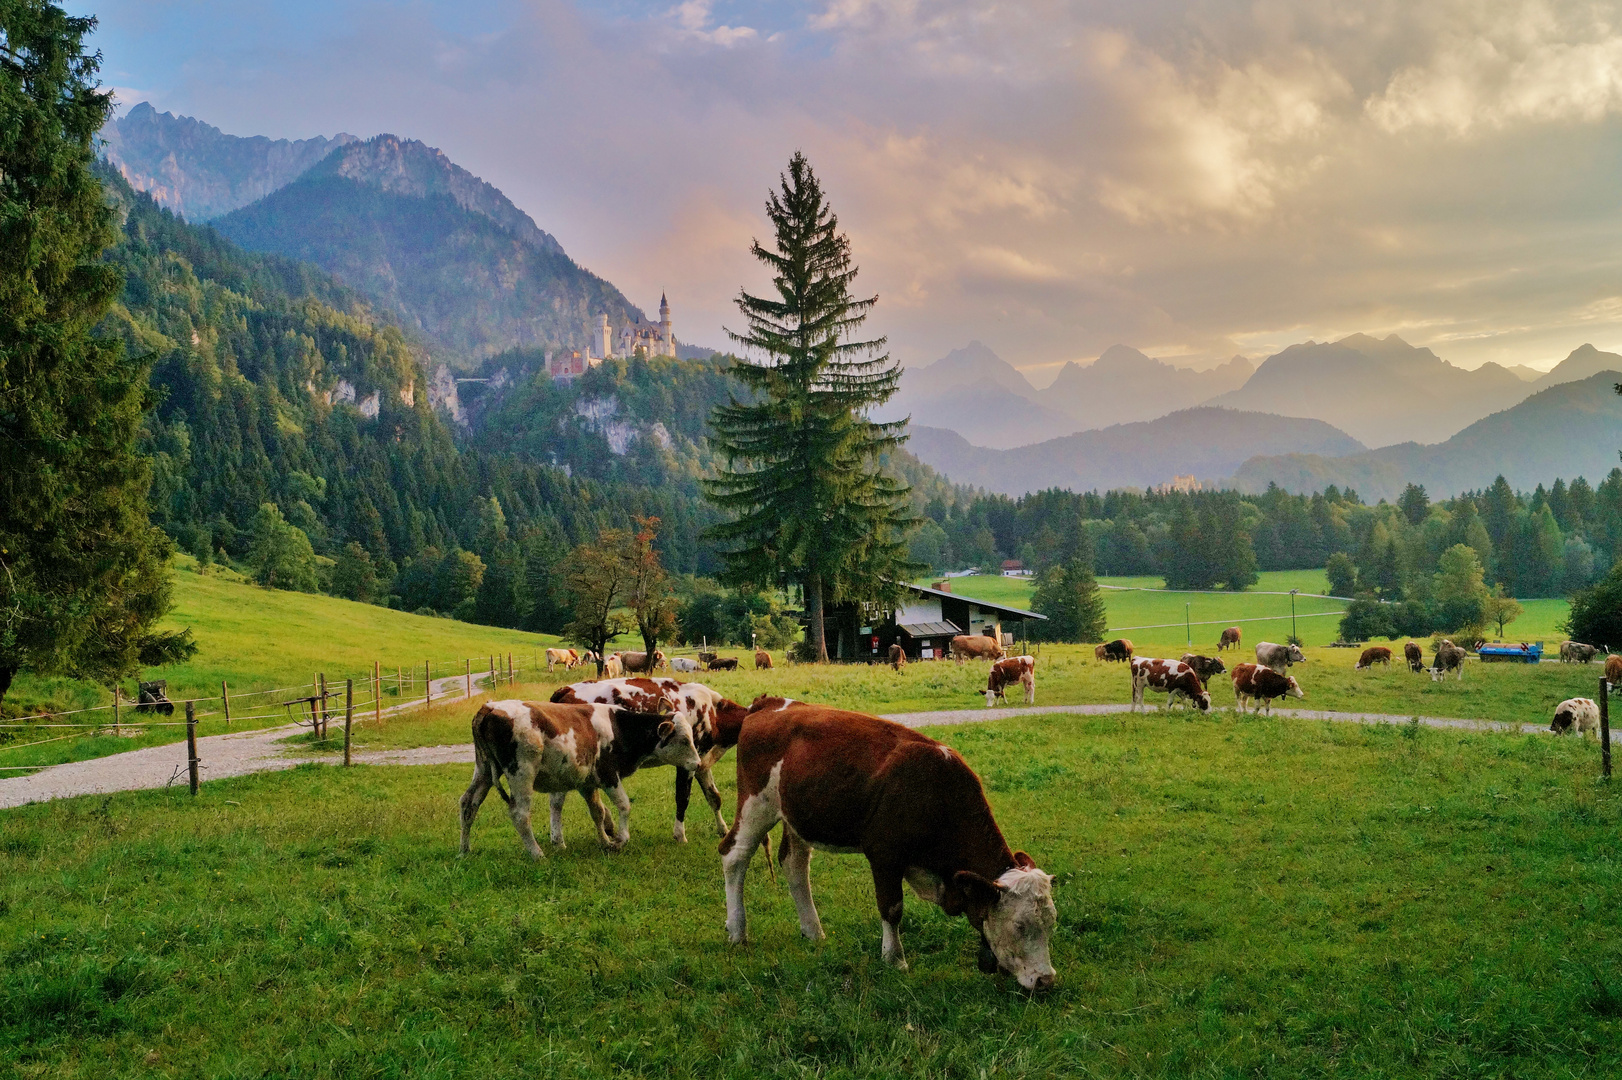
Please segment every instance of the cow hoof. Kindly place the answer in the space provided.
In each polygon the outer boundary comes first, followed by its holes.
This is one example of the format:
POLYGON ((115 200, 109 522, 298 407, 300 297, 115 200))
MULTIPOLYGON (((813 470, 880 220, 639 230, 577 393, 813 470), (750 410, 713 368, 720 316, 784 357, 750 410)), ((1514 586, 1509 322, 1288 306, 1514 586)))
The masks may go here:
POLYGON ((684 823, 678 821, 674 826, 672 832, 674 842, 685 844, 687 840, 684 823))

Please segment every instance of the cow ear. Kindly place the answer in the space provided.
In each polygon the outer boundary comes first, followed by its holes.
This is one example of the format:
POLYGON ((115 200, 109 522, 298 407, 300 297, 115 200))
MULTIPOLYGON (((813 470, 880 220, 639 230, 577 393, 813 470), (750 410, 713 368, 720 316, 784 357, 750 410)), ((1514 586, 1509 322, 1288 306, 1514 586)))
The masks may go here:
POLYGON ((953 878, 954 883, 965 895, 968 907, 985 909, 995 905, 1005 890, 1003 886, 971 871, 958 871, 953 878))
POLYGON ((675 732, 675 725, 670 721, 664 721, 659 726, 657 730, 658 737, 662 740, 670 737, 675 732))
POLYGON ((1036 867, 1034 861, 1025 851, 1015 851, 1013 857, 1015 866, 1021 869, 1032 869, 1036 867))

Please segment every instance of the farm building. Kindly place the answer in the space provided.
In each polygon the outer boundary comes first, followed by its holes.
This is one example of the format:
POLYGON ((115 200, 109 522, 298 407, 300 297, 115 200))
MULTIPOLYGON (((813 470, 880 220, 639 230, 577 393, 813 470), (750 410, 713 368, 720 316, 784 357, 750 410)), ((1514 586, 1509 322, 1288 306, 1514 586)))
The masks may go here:
POLYGON ((952 637, 961 634, 1004 636, 1006 624, 1047 618, 1034 612, 953 594, 945 590, 907 584, 907 595, 901 605, 893 607, 846 603, 828 605, 825 611, 825 629, 830 660, 862 662, 885 658, 892 643, 900 643, 910 660, 931 659, 947 656, 952 637))

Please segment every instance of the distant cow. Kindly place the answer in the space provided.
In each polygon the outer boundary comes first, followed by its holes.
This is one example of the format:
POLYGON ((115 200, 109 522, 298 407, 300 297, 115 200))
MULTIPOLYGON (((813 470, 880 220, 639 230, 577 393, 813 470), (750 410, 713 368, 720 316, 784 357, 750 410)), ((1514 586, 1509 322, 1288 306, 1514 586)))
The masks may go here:
POLYGON ((1390 648, 1382 646, 1375 646, 1364 649, 1353 670, 1363 670, 1371 667, 1376 664, 1383 664, 1389 668, 1392 658, 1392 653, 1390 648))
POLYGON ((625 671, 620 654, 614 654, 607 657, 603 662, 603 678, 616 679, 625 676, 625 671))
POLYGON ((1218 646, 1218 651, 1223 651, 1230 647, 1238 648, 1241 643, 1241 629, 1235 625, 1222 631, 1218 646))
POLYGON ((662 650, 655 650, 651 657, 644 651, 632 651, 622 652, 618 654, 626 674, 635 673, 650 673, 658 669, 667 667, 666 657, 662 650))
POLYGON ((965 658, 972 659, 987 658, 993 661, 1001 660, 1006 653, 1000 643, 994 639, 983 635, 957 635, 952 639, 950 647, 952 656, 960 665, 965 658))
POLYGON ((1192 667, 1178 660, 1150 658, 1135 658, 1130 661, 1132 680, 1132 705, 1135 712, 1143 706, 1145 691, 1150 690, 1166 693, 1168 709, 1180 698, 1193 703, 1203 712, 1209 712, 1211 704, 1210 696, 1192 667))
POLYGON ((1411 671, 1415 673, 1421 673, 1424 669, 1422 648, 1415 641, 1408 641, 1404 647, 1405 659, 1411 671))
POLYGON ((1005 688, 1018 682, 1024 687, 1026 704, 1034 704, 1035 692, 1034 668, 1036 664, 1035 658, 1027 654, 998 661, 991 666, 985 695, 987 708, 991 708, 996 700, 1001 699, 1006 703, 1005 688))
POLYGON ((1556 708, 1550 730, 1558 734, 1565 734, 1575 732, 1582 735, 1598 732, 1599 714, 1598 706, 1593 700, 1585 698, 1574 698, 1561 702, 1556 708))
POLYGON ((1095 658, 1102 661, 1128 661, 1132 659, 1134 650, 1133 643, 1127 639, 1117 639, 1095 646, 1095 658))
POLYGON ((1287 673, 1287 669, 1290 665, 1304 661, 1304 656, 1299 646, 1294 644, 1283 645, 1262 641, 1254 647, 1258 665, 1272 670, 1282 675, 1287 673))
POLYGON ((1444 680, 1448 672, 1457 670, 1459 678, 1462 682, 1464 662, 1468 654, 1464 649, 1445 639, 1437 644, 1435 657, 1431 670, 1433 681, 1444 680))
POLYGON ((1622 691, 1622 656, 1613 654, 1608 655, 1605 666, 1605 678, 1611 687, 1611 693, 1622 691))
POLYGON ((1220 659, 1189 653, 1185 653, 1180 660, 1191 667, 1199 677, 1203 685, 1209 686, 1210 681, 1213 677, 1226 671, 1224 662, 1220 659))
POLYGON ((882 958, 902 970, 906 967, 899 933, 904 907, 903 883, 950 915, 965 915, 981 935, 979 966, 983 972, 1007 971, 1027 990, 1046 991, 1055 983, 1049 950, 1056 919, 1051 880, 1024 852, 1011 851, 998 827, 978 778, 959 753, 919 732, 873 716, 797 703, 793 708, 753 708, 742 728, 738 749, 738 808, 733 827, 722 843, 728 937, 734 945, 746 942, 745 884, 748 867, 757 845, 780 820, 783 824, 782 863, 802 934, 813 941, 825 936, 812 896, 808 870, 812 849, 865 854, 870 866, 882 929, 882 958))
POLYGON ((570 670, 580 662, 580 658, 575 650, 566 648, 547 648, 546 653, 547 672, 552 674, 557 664, 562 664, 566 670, 570 670))
POLYGON ((888 661, 895 671, 900 671, 907 663, 905 651, 899 643, 890 645, 888 652, 888 661))
POLYGON ((471 722, 476 761, 472 781, 460 801, 462 854, 469 852, 471 826, 492 785, 509 806, 509 813, 521 841, 534 858, 544 857, 531 829, 531 796, 536 790, 550 793, 550 833, 553 846, 563 847, 562 810, 567 791, 579 791, 587 803, 602 846, 614 851, 628 842, 630 801, 622 782, 642 765, 667 764, 694 770, 699 762, 690 723, 684 713, 661 712, 643 713, 604 704, 574 705, 505 700, 483 704, 471 722), (599 792, 608 791, 618 810, 618 830, 611 835, 608 815, 599 792), (501 787, 504 778, 512 794, 501 787))
POLYGON ((1231 676, 1237 705, 1241 712, 1245 712, 1248 699, 1256 699, 1256 712, 1261 713, 1264 704, 1270 716, 1272 700, 1288 695, 1304 699, 1304 693, 1294 677, 1281 674, 1263 666, 1252 664, 1239 664, 1233 671, 1231 676))
POLYGON ((700 665, 695 659, 688 657, 673 657, 670 661, 672 671, 683 673, 697 673, 700 669, 700 665))
POLYGON ((711 659, 708 664, 708 671, 736 671, 738 664, 738 659, 735 657, 720 657, 718 656, 711 659))
POLYGON ((1587 664, 1593 660, 1599 650, 1594 646, 1572 641, 1564 641, 1559 648, 1559 655, 1562 662, 1587 664))
POLYGON ((770 653, 764 650, 757 649, 754 653, 755 670, 772 669, 773 665, 770 653))

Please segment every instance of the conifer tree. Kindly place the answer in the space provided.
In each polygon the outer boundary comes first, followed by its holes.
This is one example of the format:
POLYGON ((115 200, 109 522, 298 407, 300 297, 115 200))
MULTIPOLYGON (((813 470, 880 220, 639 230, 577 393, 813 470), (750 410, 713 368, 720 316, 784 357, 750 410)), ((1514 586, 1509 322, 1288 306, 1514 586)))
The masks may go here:
POLYGON ((109 681, 195 651, 188 633, 158 633, 152 628, 169 606, 168 543, 148 517, 149 464, 136 451, 137 431, 147 400, 147 363, 91 332, 123 288, 121 275, 100 260, 116 233, 115 217, 92 170, 92 140, 111 112, 111 95, 96 86, 99 54, 85 53, 83 42, 96 23, 41 0, 0 1, 0 699, 19 671, 59 672, 109 681))
POLYGON ((736 516, 709 533, 722 545, 728 576, 735 583, 769 587, 797 581, 803 588, 813 658, 827 660, 823 606, 830 601, 873 601, 893 596, 896 582, 924 569, 910 560, 906 535, 915 522, 904 501, 908 488, 879 468, 880 454, 902 443, 904 422, 874 423, 866 414, 895 394, 900 371, 883 351, 885 339, 854 340, 878 298, 854 299, 849 290, 857 273, 849 246, 806 158, 797 152, 765 207, 776 234, 772 249, 755 242, 751 253, 769 268, 777 296, 757 297, 741 290, 737 302, 746 322, 744 333, 727 332, 751 356, 732 371, 754 397, 718 407, 711 416, 712 443, 723 463, 705 487, 713 503, 736 516))

